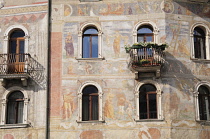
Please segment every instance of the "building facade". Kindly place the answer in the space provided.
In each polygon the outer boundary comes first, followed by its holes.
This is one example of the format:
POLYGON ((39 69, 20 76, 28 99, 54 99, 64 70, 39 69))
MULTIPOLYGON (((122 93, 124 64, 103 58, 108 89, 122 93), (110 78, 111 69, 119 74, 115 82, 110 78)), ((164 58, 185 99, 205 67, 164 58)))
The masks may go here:
POLYGON ((18 138, 28 138, 37 139, 46 138, 55 139, 59 138, 66 139, 126 139, 130 138, 137 139, 175 139, 179 138, 202 139, 210 138, 210 75, 209 71, 210 67, 210 2, 206 0, 99 0, 60 0, 44 1, 32 0, 25 2, 21 0, 16 2, 10 0, 1 2, 0 16, 1 24, 0 34, 2 38, 0 42, 0 75, 1 83, 0 90, 1 104, 0 135, 3 139, 18 138))
POLYGON ((209 51, 210 7, 208 1, 173 0, 126 0, 122 1, 118 0, 81 0, 61 1, 52 0, 52 9, 51 64, 51 104, 50 131, 51 138, 105 138, 109 139, 148 138, 210 138, 208 118, 209 110, 209 96, 210 87, 209 78, 209 51), (127 47, 131 50, 126 54, 125 46, 131 45, 138 42, 153 42, 160 45, 167 43, 169 47, 161 50, 150 48, 141 48, 127 47), (153 65, 145 65, 141 63, 145 61, 153 65), (159 59, 157 62, 153 59, 159 59))
POLYGON ((1 117, 0 126, 0 138, 5 139, 41 138, 46 138, 46 119, 47 81, 48 47, 48 2, 40 0, 31 0, 25 1, 19 0, 15 1, 11 0, 6 1, 1 1, 0 18, 1 23, 0 26, 0 79, 1 83, 0 88, 0 96, 1 100, 0 107, 0 113, 1 117))

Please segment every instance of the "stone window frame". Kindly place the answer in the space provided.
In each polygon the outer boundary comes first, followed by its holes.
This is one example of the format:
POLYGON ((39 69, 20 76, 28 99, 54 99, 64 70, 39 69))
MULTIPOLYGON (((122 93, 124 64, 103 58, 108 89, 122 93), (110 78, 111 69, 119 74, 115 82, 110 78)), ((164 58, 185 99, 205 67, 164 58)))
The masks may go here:
POLYGON ((24 39, 25 37, 24 49, 24 53, 29 53, 29 38, 30 38, 28 30, 23 26, 21 25, 13 25, 8 28, 6 30, 4 34, 4 40, 3 53, 7 54, 8 53, 9 43, 9 37, 12 32, 17 29, 18 29, 22 30, 25 34, 24 39))
POLYGON ((17 86, 13 86, 13 87, 7 89, 4 93, 2 97, 1 108, 1 115, 0 128, 20 128, 27 127, 29 126, 28 117, 28 113, 29 97, 27 91, 22 88, 17 86), (13 92, 15 91, 19 91, 22 92, 24 96, 24 100, 23 115, 23 123, 13 124, 6 124, 6 119, 7 103, 7 99, 9 95, 13 92))
POLYGON ((162 106, 162 93, 161 88, 159 84, 159 83, 156 82, 152 80, 143 80, 145 81, 138 82, 138 83, 135 88, 134 94, 135 104, 136 109, 135 114, 135 120, 136 122, 147 121, 163 121, 162 106), (157 97, 156 102, 157 100, 157 119, 140 119, 139 110, 139 90, 142 85, 144 85, 145 84, 151 84, 155 86, 157 90, 156 91, 157 96, 155 97, 157 97))
POLYGON ((195 85, 195 86, 193 94, 194 98, 195 112, 195 120, 199 122, 199 121, 210 122, 210 120, 200 120, 200 116, 199 112, 200 114, 199 107, 198 97, 199 93, 198 90, 200 86, 207 86, 210 90, 210 83, 206 81, 202 81, 198 83, 195 85))
POLYGON ((142 26, 147 25, 152 27, 153 29, 154 41, 152 42, 157 43, 159 43, 158 39, 159 37, 159 32, 158 34, 159 30, 157 26, 154 22, 150 21, 141 21, 139 22, 134 26, 133 31, 133 43, 137 43, 137 35, 138 29, 142 26))
POLYGON ((104 122, 103 111, 103 92, 101 87, 97 82, 91 81, 86 81, 88 82, 84 82, 80 87, 77 94, 78 96, 78 118, 77 122, 80 123, 87 123, 94 122, 92 123, 99 122, 104 122), (98 103, 99 111, 99 118, 98 120, 90 121, 82 121, 82 94, 83 96, 82 92, 83 90, 86 86, 90 86, 89 85, 95 86, 98 90, 98 94, 99 102, 98 100, 99 105, 98 103))
POLYGON ((88 22, 90 23, 86 23, 82 24, 79 30, 78 35, 78 55, 76 59, 79 60, 103 60, 104 58, 102 56, 102 33, 103 35, 101 27, 98 23, 88 22), (98 57, 96 58, 82 58, 82 40, 83 32, 84 32, 86 28, 88 28, 89 27, 93 27, 97 29, 98 31, 98 57))
POLYGON ((200 22, 199 23, 195 23, 191 26, 190 33, 190 45, 191 47, 190 46, 191 52, 191 60, 206 61, 210 60, 210 31, 209 27, 204 23, 200 22), (201 59, 195 58, 194 49, 194 30, 197 26, 198 27, 202 29, 205 33, 205 39, 206 55, 206 59, 201 59))

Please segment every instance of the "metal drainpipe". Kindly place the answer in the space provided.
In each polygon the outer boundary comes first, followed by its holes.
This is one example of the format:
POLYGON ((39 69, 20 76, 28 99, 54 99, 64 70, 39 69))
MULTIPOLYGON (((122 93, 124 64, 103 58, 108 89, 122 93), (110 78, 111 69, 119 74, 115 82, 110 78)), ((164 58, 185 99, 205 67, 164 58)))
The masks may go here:
POLYGON ((47 27, 48 31, 47 30, 48 34, 48 37, 47 41, 48 49, 48 56, 47 61, 48 59, 47 66, 47 85, 46 92, 47 90, 46 103, 46 131, 45 129, 46 135, 46 139, 49 139, 50 137, 50 92, 51 88, 50 90, 51 84, 51 0, 48 0, 48 29, 47 27))

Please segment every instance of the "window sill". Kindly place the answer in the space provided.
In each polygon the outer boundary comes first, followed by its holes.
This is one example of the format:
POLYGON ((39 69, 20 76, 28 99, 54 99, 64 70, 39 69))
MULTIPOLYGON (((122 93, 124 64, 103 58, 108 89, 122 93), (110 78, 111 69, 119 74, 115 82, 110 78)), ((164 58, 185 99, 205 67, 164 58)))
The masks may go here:
POLYGON ((163 119, 142 119, 138 120, 134 120, 137 122, 161 122, 165 120, 163 119))
POLYGON ((7 124, 3 125, 0 125, 0 129, 6 129, 19 128, 25 128, 29 127, 29 124, 7 124))
POLYGON ((78 123, 105 123, 104 119, 103 121, 75 121, 78 123))
POLYGON ((75 58, 76 60, 81 61, 100 61, 105 60, 104 56, 103 58, 75 58))
POLYGON ((195 58, 191 58, 192 61, 197 62, 201 62, 210 63, 210 60, 208 59, 201 59, 195 58))
POLYGON ((202 125, 205 125, 210 126, 210 121, 206 120, 197 120, 195 121, 202 125))

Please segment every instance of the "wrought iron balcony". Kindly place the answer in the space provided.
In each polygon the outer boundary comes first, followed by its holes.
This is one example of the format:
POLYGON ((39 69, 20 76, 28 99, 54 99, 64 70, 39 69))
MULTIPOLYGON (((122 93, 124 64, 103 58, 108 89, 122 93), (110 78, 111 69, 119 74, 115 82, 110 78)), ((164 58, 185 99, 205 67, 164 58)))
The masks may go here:
POLYGON ((130 53, 130 61, 129 65, 132 71, 141 72, 154 72, 156 73, 156 77, 159 77, 160 75, 160 69, 165 60, 164 57, 164 53, 162 49, 152 48, 139 48, 137 49, 131 49, 129 53, 130 53))
POLYGON ((30 78, 32 79, 38 84, 42 87, 46 88, 46 81, 45 68, 38 62, 28 54, 22 53, 24 54, 16 54, 10 53, 12 54, 0 54, 0 78, 3 79, 17 79, 21 78, 21 80, 30 78))

